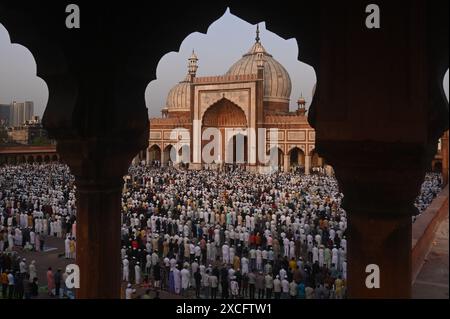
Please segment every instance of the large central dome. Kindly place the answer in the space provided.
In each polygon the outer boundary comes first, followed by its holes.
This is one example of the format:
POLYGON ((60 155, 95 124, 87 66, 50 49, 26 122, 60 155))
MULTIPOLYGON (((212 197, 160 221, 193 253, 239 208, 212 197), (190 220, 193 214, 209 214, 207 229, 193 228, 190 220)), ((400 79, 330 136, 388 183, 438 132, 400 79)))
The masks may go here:
POLYGON ((258 53, 262 53, 264 60, 264 102, 287 103, 288 106, 291 93, 291 82, 289 74, 286 69, 267 52, 259 41, 259 37, 257 37, 256 42, 250 49, 240 60, 233 64, 226 74, 231 75, 257 74, 257 69, 258 53))
MULTIPOLYGON (((289 74, 286 69, 267 52, 261 43, 259 37, 259 27, 257 31, 256 41, 247 53, 239 60, 231 66, 226 75, 238 76, 243 75, 258 74, 258 63, 263 66, 264 77, 263 82, 264 87, 263 100, 264 110, 269 113, 284 113, 289 112, 289 101, 291 93, 291 80, 289 74)), ((191 109, 191 88, 197 69, 197 63, 198 59, 194 52, 189 59, 189 72, 185 79, 172 88, 167 97, 165 109, 170 113, 189 112, 191 109)))

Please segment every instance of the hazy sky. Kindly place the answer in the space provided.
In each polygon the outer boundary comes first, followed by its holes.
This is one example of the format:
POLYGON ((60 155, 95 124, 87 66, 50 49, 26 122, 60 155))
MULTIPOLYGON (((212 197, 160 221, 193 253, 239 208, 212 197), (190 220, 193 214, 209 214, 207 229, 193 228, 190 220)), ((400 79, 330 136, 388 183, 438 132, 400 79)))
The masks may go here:
MULTIPOLYGON (((157 66, 157 79, 149 84, 145 93, 146 101, 150 116, 160 116, 160 110, 165 104, 166 98, 170 88, 183 79, 187 73, 187 60, 194 48, 199 60, 198 76, 222 75, 238 60, 245 54, 254 43, 256 26, 249 23, 231 14, 227 10, 221 18, 211 24, 206 34, 195 32, 186 37, 180 45, 179 52, 170 52, 164 55, 157 66)), ((34 58, 28 49, 18 44, 11 44, 8 32, 3 26, 0 19, 0 104, 9 103, 14 100, 19 101, 30 100, 34 102, 36 115, 42 116, 48 99, 48 89, 44 81, 36 76, 36 66, 34 58)), ((294 39, 285 40, 265 28, 265 22, 260 22, 261 42, 268 52, 286 68, 290 75, 292 83, 291 109, 295 108, 297 99, 302 92, 309 105, 312 99, 312 92, 316 79, 315 73, 312 67, 297 60, 298 53, 301 48, 301 38, 299 43, 294 39)), ((448 100, 449 75, 447 70, 444 80, 444 88, 448 100)))
POLYGON ((35 114, 42 117, 48 98, 48 89, 46 83, 40 78, 36 77, 36 64, 33 56, 27 48, 19 44, 11 44, 8 32, 1 23, 0 19, 0 104, 8 104, 15 100, 19 102, 27 100, 34 102, 35 114))

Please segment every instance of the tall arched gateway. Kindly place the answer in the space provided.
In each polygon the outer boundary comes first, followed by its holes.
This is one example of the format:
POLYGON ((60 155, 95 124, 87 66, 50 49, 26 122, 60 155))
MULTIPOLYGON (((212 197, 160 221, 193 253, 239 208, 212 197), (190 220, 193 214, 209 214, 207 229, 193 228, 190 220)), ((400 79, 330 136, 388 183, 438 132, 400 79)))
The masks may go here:
POLYGON ((222 98, 207 109, 203 116, 202 123, 202 152, 208 152, 211 158, 202 155, 202 164, 212 160, 216 163, 233 163, 237 161, 242 157, 242 162, 248 162, 248 151, 246 133, 248 125, 245 113, 240 107, 228 99, 222 98), (212 149, 207 144, 214 145, 212 149), (242 148, 235 148, 241 144, 242 148), (242 138, 235 139, 238 135, 242 138), (242 156, 238 155, 242 152, 242 156))

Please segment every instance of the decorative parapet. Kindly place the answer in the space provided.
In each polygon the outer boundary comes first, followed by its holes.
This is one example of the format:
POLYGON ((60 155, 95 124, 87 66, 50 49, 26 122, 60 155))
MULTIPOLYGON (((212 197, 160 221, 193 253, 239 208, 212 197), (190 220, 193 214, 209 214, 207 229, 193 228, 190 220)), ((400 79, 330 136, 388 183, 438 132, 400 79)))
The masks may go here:
POLYGON ((305 124, 309 125, 308 121, 306 116, 301 116, 294 113, 289 113, 291 114, 281 115, 266 115, 265 118, 265 124, 280 124, 284 125, 289 124, 305 124))
POLYGON ((257 74, 244 74, 242 75, 228 75, 216 76, 196 77, 192 80, 194 84, 219 83, 232 82, 253 81, 259 80, 257 74))
POLYGON ((155 125, 184 125, 191 124, 189 118, 150 118, 150 126, 155 125))

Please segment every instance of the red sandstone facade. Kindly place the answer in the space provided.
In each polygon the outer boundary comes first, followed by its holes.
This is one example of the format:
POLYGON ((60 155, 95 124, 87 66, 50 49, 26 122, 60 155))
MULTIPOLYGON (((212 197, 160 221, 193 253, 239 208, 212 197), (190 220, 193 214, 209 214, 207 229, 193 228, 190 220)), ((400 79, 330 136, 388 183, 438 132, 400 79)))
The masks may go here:
POLYGON ((301 97, 298 101, 298 111, 289 112, 289 100, 291 92, 291 82, 288 72, 262 46, 257 35, 256 41, 248 53, 235 63, 225 75, 219 76, 196 77, 197 58, 194 52, 189 61, 189 72, 185 80, 176 85, 169 93, 166 106, 162 111, 162 118, 150 118, 149 149, 140 156, 148 162, 156 160, 165 166, 170 160, 182 160, 190 163, 189 168, 199 169, 206 164, 219 164, 240 162, 236 158, 236 141, 239 137, 244 140, 244 154, 241 159, 248 169, 260 170, 268 166, 262 154, 275 154, 277 166, 286 171, 295 166, 300 167, 307 174, 315 167, 327 166, 329 174, 333 170, 323 162, 315 150, 315 130, 308 124, 305 107, 306 101, 301 97), (202 152, 207 144, 215 138, 220 139, 219 146, 212 153, 213 161, 205 159, 202 152), (220 133, 217 137, 209 135, 209 129, 217 129, 220 133), (173 147, 176 152, 176 159, 169 157, 173 147))

